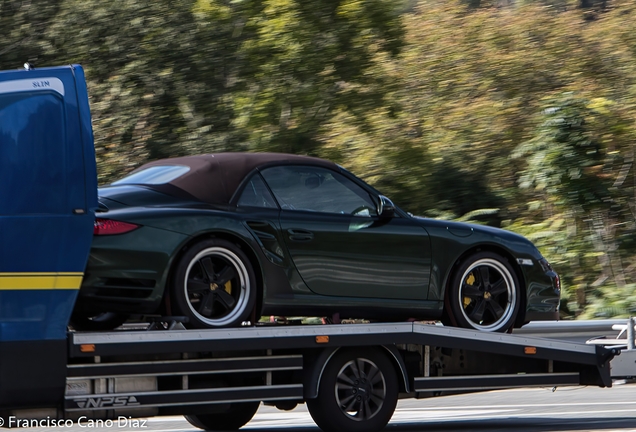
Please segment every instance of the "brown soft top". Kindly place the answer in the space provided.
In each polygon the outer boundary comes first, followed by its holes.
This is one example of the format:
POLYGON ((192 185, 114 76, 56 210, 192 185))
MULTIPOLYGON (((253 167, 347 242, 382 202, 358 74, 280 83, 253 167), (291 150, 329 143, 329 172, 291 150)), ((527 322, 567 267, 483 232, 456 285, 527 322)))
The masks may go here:
POLYGON ((191 170, 168 183, 147 186, 165 193, 196 199, 206 203, 229 203, 237 189, 246 176, 256 168, 271 165, 282 165, 291 164, 321 166, 333 169, 338 169, 337 164, 321 159, 312 157, 280 153, 251 153, 229 152, 164 159, 155 161, 145 164, 134 170, 131 174, 155 166, 187 166, 191 170))

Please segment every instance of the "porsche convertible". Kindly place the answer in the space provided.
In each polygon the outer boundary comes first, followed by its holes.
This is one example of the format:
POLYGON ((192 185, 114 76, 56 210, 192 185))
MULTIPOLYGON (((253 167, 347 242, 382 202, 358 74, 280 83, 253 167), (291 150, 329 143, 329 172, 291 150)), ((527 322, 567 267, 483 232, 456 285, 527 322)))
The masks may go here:
POLYGON ((503 332, 532 320, 557 319, 560 295, 560 279, 534 245, 524 237, 503 229, 413 216, 393 204, 391 200, 337 164, 313 157, 268 153, 221 153, 159 160, 144 165, 99 191, 99 204, 91 253, 72 319, 77 329, 103 329, 116 327, 133 314, 184 316, 192 328, 214 328, 240 326, 246 321, 255 322, 261 315, 364 318, 370 320, 440 320, 450 325, 484 331, 503 332))

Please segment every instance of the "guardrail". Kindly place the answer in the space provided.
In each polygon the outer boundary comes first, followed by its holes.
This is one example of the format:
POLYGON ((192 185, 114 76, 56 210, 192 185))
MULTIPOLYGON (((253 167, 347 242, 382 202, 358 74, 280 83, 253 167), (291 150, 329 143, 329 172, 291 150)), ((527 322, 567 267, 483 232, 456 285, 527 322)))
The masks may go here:
POLYGON ((611 362, 611 376, 615 379, 631 379, 636 378, 636 319, 631 317, 628 319, 560 321, 532 322, 520 329, 515 329, 514 334, 554 339, 558 339, 576 342, 607 346, 621 349, 621 354, 615 357, 611 362))
POLYGON ((627 330, 628 347, 626 348, 629 350, 634 350, 636 345, 635 340, 635 322, 633 317, 630 317, 628 321, 626 330, 627 330))
POLYGON ((608 346, 616 346, 621 347, 625 350, 634 350, 636 345, 635 340, 635 325, 636 323, 633 317, 630 317, 625 324, 613 324, 612 329, 619 332, 618 336, 611 338, 606 337, 602 338, 595 338, 587 341, 588 344, 594 344, 608 346))
POLYGON ((514 329, 513 334, 528 336, 558 339, 584 343, 591 338, 606 337, 611 338, 616 337, 616 332, 613 328, 614 325, 625 325, 626 319, 609 319, 607 320, 572 320, 550 321, 542 321, 532 322, 519 329, 514 329))

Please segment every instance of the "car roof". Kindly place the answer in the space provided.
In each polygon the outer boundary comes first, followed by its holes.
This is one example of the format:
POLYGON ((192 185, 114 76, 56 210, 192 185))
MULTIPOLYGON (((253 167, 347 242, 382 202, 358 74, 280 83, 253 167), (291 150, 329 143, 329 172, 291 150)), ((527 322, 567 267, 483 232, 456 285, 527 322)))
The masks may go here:
POLYGON ((247 175, 256 169, 274 165, 286 165, 290 164, 320 166, 338 170, 338 165, 329 161, 312 157, 280 153, 254 153, 228 152, 224 153, 209 154, 171 158, 154 161, 143 165, 134 170, 131 174, 156 166, 186 166, 190 168, 188 172, 165 184, 149 185, 144 186, 169 194, 189 198, 193 198, 206 203, 229 203, 236 191, 247 175))

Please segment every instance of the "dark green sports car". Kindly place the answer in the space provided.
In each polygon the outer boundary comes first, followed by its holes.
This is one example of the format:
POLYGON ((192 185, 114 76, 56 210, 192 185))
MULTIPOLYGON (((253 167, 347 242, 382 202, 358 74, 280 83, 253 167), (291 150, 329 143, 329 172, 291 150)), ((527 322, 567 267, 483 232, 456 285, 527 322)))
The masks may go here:
POLYGON ((100 204, 91 254, 73 318, 76 328, 114 328, 132 313, 188 316, 188 325, 196 328, 237 326, 264 315, 362 318, 377 320, 439 319, 452 325, 486 331, 505 331, 533 320, 558 318, 560 291, 559 278, 532 243, 518 234, 490 227, 415 217, 399 209, 386 197, 338 165, 325 160, 295 155, 265 153, 223 153, 160 160, 142 166, 127 176, 99 190, 100 204))

